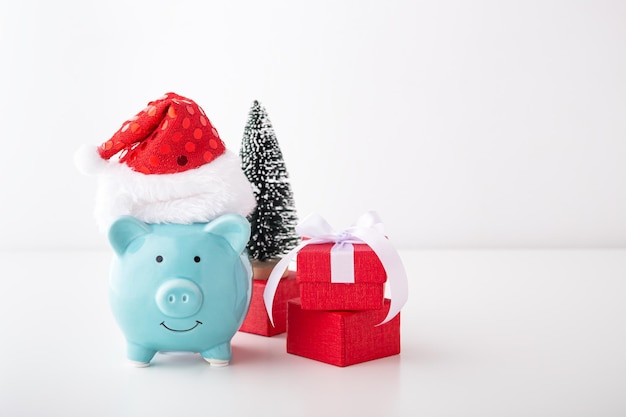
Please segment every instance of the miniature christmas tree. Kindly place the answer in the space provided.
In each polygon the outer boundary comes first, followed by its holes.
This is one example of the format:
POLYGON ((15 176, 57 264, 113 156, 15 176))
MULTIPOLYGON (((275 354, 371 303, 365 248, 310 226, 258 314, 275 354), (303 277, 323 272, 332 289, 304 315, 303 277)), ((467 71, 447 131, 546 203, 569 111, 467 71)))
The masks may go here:
MULTIPOLYGON (((246 176, 252 185, 257 204, 256 209, 247 217, 251 224, 252 232, 247 248, 254 267, 266 262, 275 262, 277 258, 296 246, 298 239, 295 230, 297 219, 292 190, 288 181, 288 175, 280 148, 274 131, 266 111, 258 101, 254 101, 244 133, 242 141, 240 154, 242 161, 242 168, 246 176)), ((261 277, 254 275, 257 279, 261 277)))

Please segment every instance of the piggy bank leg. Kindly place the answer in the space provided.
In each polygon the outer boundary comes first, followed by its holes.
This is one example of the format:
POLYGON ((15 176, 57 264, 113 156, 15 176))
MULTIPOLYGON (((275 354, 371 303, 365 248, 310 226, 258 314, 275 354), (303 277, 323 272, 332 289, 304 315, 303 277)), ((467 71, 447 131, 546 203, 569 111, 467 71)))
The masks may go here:
POLYGON ((145 367, 149 366, 151 360, 157 352, 146 348, 132 343, 127 343, 127 357, 131 365, 138 367, 145 367))
POLYGON ((202 357, 213 367, 220 367, 227 366, 231 360, 232 354, 230 341, 221 344, 216 346, 208 350, 201 352, 202 357))

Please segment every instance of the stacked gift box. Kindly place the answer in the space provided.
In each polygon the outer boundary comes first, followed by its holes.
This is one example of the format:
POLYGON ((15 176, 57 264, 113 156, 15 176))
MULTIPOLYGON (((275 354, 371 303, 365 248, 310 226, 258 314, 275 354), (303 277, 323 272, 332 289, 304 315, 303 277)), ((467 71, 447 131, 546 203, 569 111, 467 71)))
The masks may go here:
MULTIPOLYGON (((383 232, 382 223, 375 212, 367 212, 358 219, 356 225, 341 231, 335 231, 320 215, 312 214, 296 226, 297 233, 304 237, 303 241, 283 257, 272 270, 266 282, 255 284, 256 298, 254 294, 246 323, 256 323, 257 328, 270 328, 273 323, 280 333, 285 322, 288 353, 343 367, 400 353, 400 311, 408 298, 408 280, 400 257, 383 232), (288 271, 285 280, 285 270, 296 255, 296 272, 288 271), (256 307, 260 303, 259 294, 262 288, 266 315, 256 307), (389 299, 384 298, 386 285, 389 291, 389 299), (286 309, 282 308, 286 300, 286 309), (296 297, 289 298, 290 293, 296 297)), ((259 331, 243 330, 263 335, 259 331)))
POLYGON ((287 314, 287 352, 297 355, 342 367, 393 355, 400 354, 400 313, 382 325, 390 307, 390 300, 384 298, 386 272, 375 252, 367 244, 353 244, 341 251, 336 251, 337 243, 308 244, 299 250, 297 257, 297 281, 299 285, 300 297, 288 301, 287 314), (346 272, 332 266, 331 257, 346 257, 337 253, 344 252, 349 258, 341 261, 353 263, 346 272), (344 275, 338 277, 338 271, 344 275))
POLYGON ((353 259, 343 260, 353 263, 347 271, 342 271, 344 276, 337 276, 337 268, 333 272, 331 257, 336 256, 339 251, 333 251, 336 243, 309 244, 298 251, 297 264, 297 280, 300 290, 300 298, 289 300, 287 310, 287 352, 334 365, 345 366, 399 354, 400 350, 400 313, 384 324, 380 324, 386 317, 390 307, 390 300, 384 298, 386 275, 385 269, 372 249, 367 244, 351 244, 352 248, 344 251, 353 259))

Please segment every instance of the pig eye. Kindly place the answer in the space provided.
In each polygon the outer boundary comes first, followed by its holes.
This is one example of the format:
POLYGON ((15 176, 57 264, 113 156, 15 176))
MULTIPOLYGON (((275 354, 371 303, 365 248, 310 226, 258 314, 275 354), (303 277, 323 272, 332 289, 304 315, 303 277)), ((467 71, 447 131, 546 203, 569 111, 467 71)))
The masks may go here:
POLYGON ((163 257, 160 255, 156 257, 156 261, 157 263, 161 263, 163 261, 163 257))
POLYGON ((199 256, 195 256, 194 259, 195 262, 198 263, 202 260, 201 259, 199 256))

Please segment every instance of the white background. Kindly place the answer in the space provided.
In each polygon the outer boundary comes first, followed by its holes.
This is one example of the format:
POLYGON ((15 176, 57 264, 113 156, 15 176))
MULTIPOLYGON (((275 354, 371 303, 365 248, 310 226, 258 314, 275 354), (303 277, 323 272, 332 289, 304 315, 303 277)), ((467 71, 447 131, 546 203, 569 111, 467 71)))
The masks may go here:
POLYGON ((73 165, 73 151, 83 144, 101 144, 149 101, 170 90, 191 97, 203 107, 231 150, 238 152, 251 101, 258 98, 269 112, 287 165, 300 217, 317 210, 337 227, 347 226, 366 209, 379 211, 395 244, 401 248, 498 247, 624 247, 626 240, 626 3, 618 1, 442 1, 424 2, 402 1, 233 1, 225 2, 152 1, 2 1, 0 8, 0 196, 0 248, 106 248, 105 238, 97 232, 92 215, 96 179, 79 175, 73 165))

